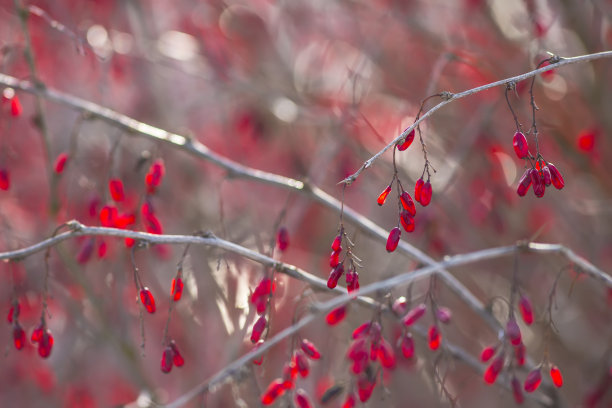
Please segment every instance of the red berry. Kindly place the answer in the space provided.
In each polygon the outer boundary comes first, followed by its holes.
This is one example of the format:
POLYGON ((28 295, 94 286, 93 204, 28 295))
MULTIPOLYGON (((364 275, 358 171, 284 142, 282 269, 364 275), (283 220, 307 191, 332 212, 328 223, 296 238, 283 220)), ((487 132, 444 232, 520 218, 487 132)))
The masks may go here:
POLYGON ((283 385, 283 380, 279 378, 272 381, 262 396, 261 401, 263 405, 269 405, 273 403, 280 396, 285 393, 285 389, 283 385))
POLYGON ((491 346, 484 348, 480 355, 481 361, 486 362, 491 359, 494 355, 496 351, 496 348, 491 346))
POLYGON ((36 326, 32 332, 31 337, 31 342, 35 343, 40 341, 42 338, 45 328, 44 324, 41 322, 36 326))
POLYGON ((289 235, 288 231, 286 227, 282 227, 278 230, 277 237, 277 245, 280 251, 284 251, 288 248, 289 244, 289 235))
POLYGON ((493 360, 493 361, 486 370, 484 374, 484 380, 489 384, 493 384, 499 374, 503 368, 504 362, 504 356, 500 354, 500 356, 493 360))
POLYGON ((374 380, 371 380, 367 375, 363 375, 358 381, 358 393, 360 401, 364 402, 368 401, 371 395, 376 384, 374 380))
POLYGON ((558 170, 552 163, 548 163, 548 165, 551 175, 551 180, 554 187, 560 190, 564 187, 564 180, 561 174, 558 170))
POLYGON ((405 231, 409 233, 414 231, 415 227, 415 223, 413 218, 408 211, 404 210, 402 210, 400 214, 400 222, 405 231))
POLYGON ((403 143, 399 144, 397 144, 397 148, 399 151, 403 151, 407 149, 412 143, 415 137, 415 130, 413 129, 406 137, 403 143))
POLYGON ((15 305, 10 307, 9 310, 7 317, 8 324, 9 323, 13 323, 13 320, 17 318, 19 316, 20 310, 20 305, 21 304, 17 303, 15 305))
POLYGON ((308 340, 304 339, 301 343, 301 348, 308 357, 315 360, 319 359, 321 357, 320 353, 313 343, 308 340))
POLYGON ((422 303, 410 310, 402 320, 402 321, 404 325, 409 326, 413 324, 423 316, 426 310, 426 304, 422 303))
POLYGON ((254 304, 256 308, 257 313, 260 315, 264 313, 266 309, 268 297, 275 291, 275 285, 269 278, 264 278, 258 285, 252 294, 250 298, 250 303, 254 304))
POLYGON ((54 339, 49 329, 43 332, 38 345, 38 353, 42 358, 46 358, 50 356, 54 342, 54 339))
POLYGON ((362 337, 368 334, 370 330, 371 324, 370 322, 365 322, 367 323, 364 323, 358 327, 353 331, 352 336, 353 339, 357 339, 362 337))
POLYGON ((13 326, 13 340, 16 350, 20 350, 24 347, 26 339, 26 335, 25 331, 17 321, 16 320, 13 326))
POLYGON ((260 316, 253 326, 251 337, 251 342, 253 343, 257 343, 260 339, 264 330, 265 330, 267 323, 266 317, 264 316, 260 316))
POLYGON ((529 373, 525 381, 524 386, 524 390, 530 393, 535 391, 539 386, 541 382, 541 373, 540 368, 536 368, 529 373))
POLYGON ((400 201, 403 207, 410 215, 414 217, 416 214, 416 208, 414 203, 412 199, 409 194, 405 191, 402 191, 401 195, 400 196, 400 201))
POLYGON ((414 352, 415 350, 414 345, 414 341, 411 334, 410 333, 406 333, 403 337, 402 339, 401 346, 402 353, 405 358, 410 358, 414 356, 414 352))
POLYGON ((342 408, 354 408, 356 405, 356 401, 354 396, 351 392, 351 394, 348 394, 342 406, 342 408))
POLYGON ((521 177, 519 181, 519 184, 517 190, 517 194, 522 197, 525 196, 528 190, 531 185, 532 181, 530 174, 531 174, 531 169, 527 169, 521 177))
POLYGON ((396 360, 394 351, 391 345, 383 338, 379 341, 378 347, 377 356, 381 364, 384 368, 391 369, 395 368, 395 362, 396 360))
POLYGON ((393 252, 397 247, 400 239, 401 233, 401 231, 397 226, 390 231, 386 245, 386 250, 389 252, 393 252))
POLYGON ((335 325, 342 321, 346 316, 347 306, 341 306, 335 309, 334 309, 327 314, 326 319, 327 324, 331 325, 335 325))
POLYGON ((562 387, 563 384, 563 380, 561 372, 557 366, 553 365, 550 369, 550 376, 553 382, 556 387, 562 387))
POLYGON ((182 295, 184 284, 181 278, 181 277, 176 276, 172 281, 171 286, 171 295, 173 299, 175 302, 179 300, 181 300, 180 299, 182 295))
POLYGON ((290 389, 294 387, 294 382, 298 374, 297 366, 293 360, 284 364, 283 371, 283 387, 286 389, 290 389))
POLYGON ((358 290, 360 286, 359 285, 359 274, 351 269, 350 268, 346 275, 346 281, 347 289, 348 293, 352 293, 358 290))
POLYGON ((340 259, 339 259, 341 251, 339 250, 337 251, 333 251, 330 256, 330 263, 329 261, 330 267, 334 268, 340 264, 340 259))
POLYGON ((429 330, 428 335, 428 343, 431 350, 436 350, 439 348, 441 341, 441 336, 438 328, 436 325, 432 325, 429 330))
POLYGON ((12 116, 16 117, 21 115, 22 113, 22 106, 19 99, 17 95, 15 95, 11 100, 11 112, 12 116))
POLYGON ((522 404, 524 400, 524 398, 519 380, 515 377, 513 375, 511 382, 513 393, 514 398, 516 403, 518 404, 522 404))
POLYGON ((68 154, 64 152, 58 155, 56 159, 54 167, 55 171, 57 174, 61 174, 64 170, 66 163, 68 159, 68 154))
POLYGON ((302 352, 299 351, 294 354, 294 362, 301 377, 305 378, 309 375, 309 371, 310 365, 307 358, 306 357, 302 352))
POLYGON ((111 179, 109 182, 109 189, 111 196, 114 201, 119 202, 123 200, 124 198, 124 189, 122 181, 118 179, 111 179))
POLYGON ((339 264, 331 271, 327 284, 328 288, 333 289, 336 287, 339 280, 343 274, 344 273, 344 269, 343 264, 339 264))
POLYGON ((169 346, 164 349, 164 350, 162 354, 161 365, 161 371, 165 373, 169 373, 171 371, 173 364, 173 362, 172 353, 173 355, 172 348, 169 346))
POLYGON ((424 182, 422 178, 421 178, 416 182, 415 186, 415 190, 414 199, 418 202, 420 203, 421 202, 422 194, 422 189, 424 185, 424 182))
POLYGON ((163 160, 159 159, 153 162, 148 172, 145 177, 145 182, 147 190, 147 193, 151 194, 155 193, 157 187, 158 187, 165 172, 165 168, 164 165, 163 160))
POLYGON ((523 343, 518 344, 520 345, 514 347, 515 353, 515 357, 516 361, 519 366, 523 366, 525 363, 525 357, 526 349, 523 343))
MULTIPOLYGON (((253 359, 253 364, 257 365, 261 365, 263 362, 263 355, 261 355, 254 360, 253 359)), ((253 351, 257 350, 264 342, 264 340, 262 339, 258 341, 253 348, 253 351)))
POLYGON ((521 342, 521 334, 520 329, 515 319, 511 318, 507 323, 506 329, 506 333, 509 338, 511 342, 514 346, 518 346, 521 342))
POLYGON ((179 367, 183 366, 185 362, 174 340, 172 340, 169 345, 172 351, 172 361, 175 366, 179 367))
POLYGON ((313 406, 312 405, 309 399, 304 390, 300 389, 296 391, 295 400, 297 407, 302 408, 310 408, 313 406))
POLYGON ((385 202, 388 196, 391 191, 392 186, 390 185, 389 185, 382 191, 377 199, 377 202, 379 206, 382 206, 385 202))
POLYGON ((429 181, 428 181, 424 183, 424 184, 421 191, 421 198, 420 202, 424 207, 428 205, 430 203, 432 196, 432 187, 429 181))
POLYGON ((523 159, 529 155, 529 149, 528 145, 527 140, 524 134, 520 132, 516 132, 513 138, 513 144, 514 150, 516 154, 519 159, 523 159))
POLYGON ((331 247, 332 251, 337 252, 342 250, 341 245, 342 237, 343 236, 339 235, 335 237, 333 242, 332 243, 331 247))
POLYGON ((521 296, 520 300, 519 301, 519 309, 523 320, 527 325, 531 325, 532 324, 534 320, 532 308, 530 301, 524 296, 521 296))
POLYGON ((118 216, 118 212, 116 207, 107 205, 103 207, 100 211, 100 222, 103 227, 114 227, 118 216))
POLYGON ((0 168, 0 190, 4 190, 7 191, 10 187, 10 174, 8 170, 4 168, 0 168))
POLYGON ((545 186, 550 186, 552 182, 552 178, 550 170, 548 166, 544 166, 542 170, 542 175, 544 182, 545 186))
POLYGON ((140 291, 140 298, 142 303, 147 311, 152 314, 156 311, 155 301, 153 296, 151 292, 147 287, 143 287, 140 291))

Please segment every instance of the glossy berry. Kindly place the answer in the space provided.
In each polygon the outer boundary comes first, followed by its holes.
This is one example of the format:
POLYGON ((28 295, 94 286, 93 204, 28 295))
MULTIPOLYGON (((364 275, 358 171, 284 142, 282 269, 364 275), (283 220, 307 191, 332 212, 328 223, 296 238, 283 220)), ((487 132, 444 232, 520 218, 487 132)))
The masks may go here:
POLYGON ((541 382, 541 373, 540 368, 537 368, 533 370, 528 374, 524 384, 524 390, 530 393, 535 391, 539 386, 541 382))
POLYGON ((184 284, 182 278, 178 276, 172 280, 171 287, 171 294, 172 298, 175 302, 179 300, 180 300, 181 297, 183 292, 184 284))
POLYGON ((554 385, 557 387, 562 387, 563 383, 563 380, 561 372, 557 366, 553 365, 550 369, 550 376, 552 380, 554 385))
POLYGON ((521 132, 516 132, 513 138, 513 144, 514 150, 516 154, 519 159, 523 159, 528 156, 529 150, 528 144, 525 135, 521 132))
POLYGON ((299 408, 310 408, 313 406, 312 405, 305 391, 301 389, 296 390, 295 398, 296 406, 299 408))
POLYGON ((358 381, 358 392, 359 398, 361 402, 365 402, 369 400, 372 394, 374 388, 376 384, 374 380, 371 380, 367 375, 363 375, 358 381))
POLYGON ((491 384, 495 382, 497 377, 503 368, 504 364, 504 356, 502 355, 494 359, 492 363, 488 367, 485 372, 483 377, 486 383, 491 384))
POLYGON ((420 203, 421 202, 422 194, 422 189, 424 185, 424 182, 422 178, 421 178, 416 182, 415 186, 415 190, 414 199, 418 202, 420 203))
POLYGON ((8 170, 4 168, 0 168, 0 190, 4 190, 7 191, 10 187, 10 174, 8 170))
POLYGON ((515 319, 511 318, 507 323, 506 329, 506 333, 511 342, 514 346, 518 346, 521 342, 521 334, 520 329, 515 319))
POLYGON ((519 181, 519 184, 517 188, 517 194, 522 197, 525 196, 528 190, 532 183, 531 174, 530 176, 531 170, 532 169, 527 169, 521 177, 519 181))
POLYGON ((391 191, 392 187, 393 186, 389 185, 381 192, 377 199, 377 202, 379 206, 382 206, 385 202, 388 196, 391 191))
POLYGON ((178 349, 174 340, 172 340, 169 345, 172 351, 172 361, 174 365, 178 367, 182 367, 184 365, 185 361, 183 357, 178 349))
POLYGON ((54 342, 54 339, 50 331, 51 330, 46 329, 48 330, 44 331, 38 343, 38 351, 39 355, 43 358, 47 358, 50 356, 54 342))
POLYGON ((118 179, 111 179, 109 182, 109 188, 110 194, 113 200, 117 202, 123 201, 124 197, 125 197, 124 193, 124 189, 122 181, 118 179))
POLYGON ((439 348, 441 341, 441 335, 437 326, 436 325, 432 325, 429 330, 428 335, 428 344, 431 350, 436 350, 439 348))
POLYGON ((415 349, 414 345, 414 341, 411 334, 407 333, 403 336, 401 344, 401 349, 402 353, 405 358, 410 358, 414 356, 415 349))
POLYGON ((100 211, 100 222, 103 227, 114 227, 118 216, 118 212, 116 207, 107 205, 103 207, 100 211))
POLYGON ((285 390, 283 384, 283 380, 279 378, 272 381, 264 393, 261 398, 261 403, 264 405, 269 405, 275 402, 278 397, 284 394, 285 390))
POLYGON ((330 273, 330 275, 328 279, 327 285, 329 289, 333 289, 336 287, 339 280, 342 276, 344 272, 344 268, 342 264, 338 264, 330 273))
POLYGON ((409 311, 406 315, 402 320, 403 324, 407 326, 409 326, 413 324, 423 316, 426 310, 426 306, 423 302, 409 311))
POLYGON ((386 246, 386 250, 389 252, 393 252, 397 248, 401 235, 401 230, 397 227, 396 227, 391 230, 387 240, 386 246))
POLYGON ((405 231, 409 233, 414 231, 415 227, 415 223, 413 218, 408 211, 404 210, 402 210, 400 214, 400 222, 405 231))
POLYGON ((397 149, 400 151, 404 151, 411 145, 414 140, 415 136, 415 130, 413 129, 406 137, 403 143, 397 145, 397 149))
POLYGON ((289 244, 289 235, 288 231, 286 227, 282 227, 278 229, 277 238, 277 245, 280 251, 284 251, 288 248, 289 244))
POLYGON ((333 251, 330 255, 330 261, 329 263, 330 267, 334 268, 340 264, 340 255, 341 251, 339 250, 337 251, 333 251))
POLYGON ((421 192, 421 197, 420 202, 424 207, 428 205, 431 201, 432 195, 432 187, 429 181, 428 181, 423 184, 423 186, 421 192))
POLYGON ((320 359, 321 355, 320 353, 314 344, 308 340, 304 339, 302 341, 300 346, 303 352, 310 358, 314 360, 320 359))
POLYGON ((64 152, 57 156, 54 166, 54 169, 57 174, 59 174, 63 173, 66 163, 68 159, 68 154, 64 152))
POLYGON ((522 404, 524 400, 522 389, 520 382, 517 378, 513 376, 511 382, 511 383, 513 394, 514 399, 517 404, 522 404))
POLYGON ((519 308, 522 318, 525 323, 525 324, 530 325, 532 324, 534 320, 532 308, 530 301, 524 296, 521 296, 521 297, 519 301, 519 308))
POLYGON ((161 371, 164 373, 168 373, 171 371, 173 364, 172 353, 173 355, 172 348, 169 346, 163 350, 161 361, 161 371))
POLYGON ((156 310, 155 301, 153 296, 151 292, 147 287, 143 287, 140 291, 140 298, 143 305, 147 311, 147 312, 153 314, 156 310))
POLYGON ((22 112, 22 106, 19 99, 17 95, 15 95, 11 100, 11 115, 15 117, 21 116, 22 112))
POLYGON ((331 325, 335 325, 341 322, 346 316, 347 306, 341 306, 329 312, 326 316, 326 320, 327 324, 331 325))
POLYGON ((491 346, 490 346, 483 349, 480 357, 481 361, 486 362, 490 360, 494 355, 496 351, 496 348, 491 346))
POLYGON ((560 190, 564 187, 564 180, 561 174, 558 170, 552 163, 548 163, 548 165, 551 175, 551 180, 554 187, 560 190))
POLYGON ((14 345, 17 350, 21 350, 24 346, 26 341, 26 335, 25 331, 17 321, 16 320, 13 326, 13 339, 14 345))
POLYGON ((400 196, 400 201, 404 210, 406 210, 413 218, 416 214, 416 208, 414 203, 412 199, 409 194, 405 191, 402 191, 401 195, 400 196))
POLYGON ((256 322, 255 323, 252 330, 251 338, 250 338, 252 343, 257 343, 261 338, 262 334, 266 327, 267 323, 267 321, 265 316, 260 316, 256 322))
POLYGON ((254 305, 258 314, 260 315, 264 313, 266 309, 269 296, 275 291, 275 285, 269 278, 264 278, 258 285, 255 289, 250 298, 250 303, 254 305))
POLYGON ((332 251, 335 252, 341 251, 342 247, 341 246, 342 237, 343 236, 339 235, 334 238, 334 239, 331 246, 332 251))

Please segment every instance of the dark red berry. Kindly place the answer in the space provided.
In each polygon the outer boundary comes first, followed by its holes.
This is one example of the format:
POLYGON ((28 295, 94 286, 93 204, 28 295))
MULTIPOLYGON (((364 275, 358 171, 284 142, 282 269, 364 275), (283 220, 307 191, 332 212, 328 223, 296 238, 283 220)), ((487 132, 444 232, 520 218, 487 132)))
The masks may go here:
POLYGON ((414 203, 412 199, 409 194, 405 191, 402 191, 402 192, 400 196, 400 201, 403 207, 410 215, 414 217, 416 214, 416 208, 414 203))
POLYGON ((277 245, 280 251, 284 251, 288 248, 289 244, 289 235, 288 231, 285 227, 281 227, 278 231, 277 236, 277 245))
POLYGON ((352 293, 358 290, 360 286, 359 285, 359 274, 355 271, 351 269, 350 268, 346 275, 346 281, 347 289, 348 293, 352 293))
POLYGON ((414 199, 418 202, 420 203, 421 202, 422 194, 422 190, 424 183, 423 179, 421 178, 416 182, 415 186, 415 190, 414 199))
POLYGON ((409 233, 414 231, 415 229, 415 224, 414 219, 407 210, 402 210, 400 214, 400 222, 405 231, 409 233))
POLYGON ((328 288, 333 289, 336 287, 339 280, 342 276, 344 272, 344 269, 343 264, 339 264, 331 271, 327 284, 328 288))
POLYGON ((397 227, 396 227, 391 230, 387 240, 386 246, 386 250, 389 252, 393 252, 397 248, 401 235, 401 230, 397 227))
POLYGON ((171 295, 173 299, 175 302, 179 300, 181 300, 180 299, 182 295, 184 284, 181 278, 181 277, 176 276, 172 281, 171 286, 171 295))
POLYGON ((531 169, 527 169, 521 177, 519 181, 519 184, 517 190, 517 194, 522 197, 525 196, 532 182, 531 175, 531 169))
POLYGON ((124 189, 122 181, 118 179, 111 179, 109 182, 109 189, 112 199, 117 202, 123 201, 124 197, 125 197, 124 193, 124 189))
POLYGON ((415 130, 413 129, 406 137, 404 141, 400 144, 397 145, 397 149, 400 151, 404 151, 405 150, 411 145, 414 140, 415 136, 415 130))
POLYGON ((522 343, 521 342, 521 334, 520 329, 515 319, 511 318, 507 323, 506 329, 506 333, 510 340, 513 345, 517 346, 522 343))
POLYGON ((308 360, 304 354, 300 351, 299 351, 294 354, 294 358, 293 359, 298 371, 299 375, 304 378, 308 376, 309 374, 310 362, 309 364, 308 360))
POLYGON ((13 326, 13 339, 14 345, 17 350, 21 350, 24 347, 26 339, 26 335, 25 331, 17 321, 16 320, 13 326))
POLYGON ((495 359, 493 361, 485 371, 484 376, 484 380, 489 384, 493 384, 496 380, 497 377, 503 368, 504 362, 504 356, 500 355, 495 359))
POLYGON ((403 337, 402 339, 401 346, 402 353, 405 358, 410 358, 414 356, 415 347, 414 346, 414 341, 411 334, 410 333, 406 333, 403 337))
POLYGON ((260 316, 253 326, 251 337, 251 342, 253 343, 257 343, 261 338, 262 334, 266 327, 267 323, 266 317, 264 316, 260 316))
POLYGON ((429 181, 428 181, 423 184, 423 186, 421 192, 421 198, 420 202, 422 206, 426 206, 430 203, 432 196, 432 187, 429 181))
POLYGON ((531 182, 533 186, 533 190, 535 195, 540 198, 544 195, 545 191, 545 186, 544 181, 538 170, 532 168, 530 172, 531 182))
POLYGON ((511 382, 513 394, 514 399, 517 404, 522 404, 524 400, 524 397, 522 391, 521 385, 519 381, 516 377, 513 376, 511 382))
POLYGON ((152 314, 156 311, 155 301, 153 296, 151 292, 147 287, 143 287, 140 291, 140 298, 143 305, 148 312, 152 314))
POLYGON ((0 190, 4 190, 7 191, 10 187, 10 174, 8 170, 4 168, 0 168, 0 190))
POLYGON ((520 345, 514 347, 515 354, 515 358, 518 366, 523 366, 525 363, 525 359, 526 349, 523 343, 518 344, 520 345))
POLYGON ((552 178, 550 170, 548 166, 544 166, 542 170, 542 174, 545 186, 550 186, 552 182, 552 178))
POLYGON ((564 180, 561 174, 558 170, 552 163, 548 163, 548 165, 551 175, 551 180, 554 187, 560 190, 564 187, 564 180))
POLYGON ((43 332, 41 337, 38 343, 38 353, 42 358, 46 358, 50 356, 54 342, 54 339, 49 329, 43 332))
POLYGON ((524 134, 520 132, 516 132, 513 138, 513 144, 514 150, 516 154, 519 159, 523 159, 528 156, 529 150, 527 140, 524 134))
POLYGON ((295 397, 295 401, 298 408, 310 408, 313 406, 312 405, 305 391, 299 388, 296 392, 295 397))
POLYGON ((273 403, 280 396, 285 393, 284 381, 280 378, 272 381, 262 396, 261 401, 263 405, 269 405, 273 403))
POLYGON ((524 384, 524 390, 530 393, 535 391, 539 386, 541 382, 541 372, 540 368, 537 368, 533 370, 528 374, 524 384))
POLYGON ((519 309, 523 320, 527 325, 531 325, 532 324, 534 320, 532 308, 530 301, 524 296, 521 296, 520 300, 519 301, 519 309))
POLYGON ((319 359, 321 357, 320 353, 314 344, 308 340, 304 339, 301 343, 301 348, 308 357, 315 360, 319 359))
POLYGON ((335 237, 333 242, 332 243, 331 247, 332 251, 337 252, 342 250, 341 245, 342 237, 343 236, 339 235, 335 237))
POLYGON ((156 189, 160 184, 162 178, 165 173, 165 168, 163 160, 159 159, 153 162, 148 172, 145 177, 145 182, 147 190, 147 193, 151 194, 155 193, 156 189))
POLYGON ((173 364, 172 353, 173 355, 172 348, 168 346, 163 350, 161 362, 161 371, 165 373, 169 373, 171 371, 173 364))

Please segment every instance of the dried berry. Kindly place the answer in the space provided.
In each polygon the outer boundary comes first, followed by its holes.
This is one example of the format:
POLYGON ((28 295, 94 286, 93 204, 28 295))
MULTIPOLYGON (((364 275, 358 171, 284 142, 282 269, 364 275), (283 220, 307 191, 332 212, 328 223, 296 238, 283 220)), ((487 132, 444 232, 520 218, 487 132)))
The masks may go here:
POLYGON ((7 319, 8 323, 13 323, 14 319, 16 320, 20 313, 21 308, 19 303, 15 303, 15 305, 10 307, 8 312, 7 319))
POLYGON ((154 161, 145 177, 145 182, 147 190, 147 193, 151 194, 155 193, 156 189, 160 184, 162 178, 165 173, 165 168, 163 160, 159 159, 154 161))
POLYGON ((519 159, 523 159, 529 155, 529 149, 526 137, 522 132, 516 132, 513 138, 513 144, 514 150, 516 154, 519 159))
POLYGON ((486 362, 491 359, 494 355, 496 351, 496 348, 492 346, 488 346, 490 347, 487 347, 482 350, 480 358, 481 358, 481 361, 486 362))
POLYGON ((401 230, 397 227, 396 227, 391 230, 387 240, 386 246, 386 250, 389 252, 393 252, 397 247, 400 239, 401 234, 401 230))
POLYGON ((377 202, 379 206, 382 206, 385 202, 388 196, 391 191, 392 187, 393 186, 389 185, 381 192, 377 199, 377 202))
POLYGON ((548 166, 544 166, 542 170, 541 170, 545 186, 550 186, 552 182, 552 178, 550 170, 548 166))
POLYGON ((147 311, 148 312, 152 314, 156 311, 155 301, 153 296, 151 292, 147 287, 143 287, 140 291, 140 298, 143 305, 147 311))

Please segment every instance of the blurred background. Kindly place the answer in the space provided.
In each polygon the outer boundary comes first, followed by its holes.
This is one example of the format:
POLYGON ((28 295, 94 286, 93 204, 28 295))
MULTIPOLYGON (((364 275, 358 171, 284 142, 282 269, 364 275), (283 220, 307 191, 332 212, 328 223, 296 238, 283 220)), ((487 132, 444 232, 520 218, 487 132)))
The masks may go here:
MULTIPOLYGON (((216 152, 250 167, 310 182, 341 200, 342 188, 336 184, 411 125, 424 98, 440 91, 458 92, 532 70, 549 52, 568 57, 612 49, 612 1, 397 0, 225 1, 55 0, 24 2, 45 12, 30 14, 27 22, 38 79, 49 87, 98 103, 141 121, 198 140, 216 152), (60 21, 67 28, 59 31, 49 19, 60 21)), ((51 357, 43 361, 29 342, 23 351, 14 350, 9 323, 1 330, 2 368, 0 372, 0 407, 75 407, 146 406, 146 400, 169 403, 252 348, 248 338, 256 315, 247 299, 267 270, 237 256, 208 248, 191 246, 185 268, 186 293, 172 312, 169 329, 187 364, 164 375, 159 368, 170 286, 184 247, 158 246, 135 253, 141 278, 157 298, 157 313, 143 316, 132 279, 130 253, 122 240, 86 238, 64 242, 51 252, 48 325, 56 340, 51 357)), ((119 205, 121 212, 137 214, 134 229, 145 230, 138 208, 145 194, 144 178, 152 160, 162 158, 167 169, 162 184, 150 199, 165 234, 189 234, 200 229, 283 260, 327 280, 330 245, 337 232, 339 214, 301 195, 253 181, 230 178, 224 170, 178 150, 124 132, 57 103, 43 103, 52 161, 63 152, 70 155, 63 173, 49 182, 34 96, 17 92, 22 114, 12 115, 10 91, 5 90, 0 115, 0 167, 10 174, 10 189, 0 192, 0 252, 20 248, 50 236, 57 225, 71 219, 99 226, 99 209, 111 202, 107 187, 110 178, 123 180, 126 198, 119 205), (271 247, 279 222, 288 229, 291 244, 283 254, 271 247), (59 197, 57 211, 50 211, 52 193, 59 197)), ((562 172, 567 186, 560 192, 550 187, 543 198, 516 196, 516 186, 525 166, 511 151, 515 124, 500 87, 450 103, 420 127, 434 169, 432 204, 417 208, 416 231, 401 238, 435 258, 528 240, 564 244, 605 271, 612 271, 612 179, 607 162, 612 156, 612 60, 570 65, 535 79, 540 152, 562 172)), ((537 322, 528 327, 520 323, 528 354, 536 364, 547 357, 562 369, 565 381, 552 406, 612 407, 612 293, 555 256, 524 255, 517 258, 519 288, 532 300, 537 322)), ((397 368, 385 374, 366 406, 422 407, 451 405, 441 391, 432 367, 444 375, 446 389, 464 407, 515 406, 509 390, 484 384, 481 373, 442 352, 432 353, 418 336, 415 359, 399 359, 397 368)), ((370 310, 354 305, 343 323, 329 328, 322 318, 299 333, 316 344, 324 357, 312 365, 310 377, 297 381, 317 406, 340 407, 344 393, 323 405, 319 398, 333 383, 351 388, 350 365, 344 357, 352 329, 373 317, 370 310)), ((247 367, 243 376, 212 390, 187 406, 258 406, 260 392, 281 373, 292 343, 287 340, 267 353, 262 366, 247 367)), ((44 271, 43 252, 16 263, 1 263, 0 308, 7 313, 14 295, 22 306, 19 320, 28 333, 40 319, 44 271)), ((505 324, 515 258, 505 258, 454 269, 453 274, 505 324)), ((375 199, 393 177, 392 155, 388 152, 344 192, 345 203, 389 231, 398 223, 394 204, 378 207, 375 199)), ((453 310, 452 324, 443 326, 443 338, 478 359, 481 349, 496 342, 496 335, 442 283, 436 289, 437 302, 453 310)), ((361 286, 416 268, 417 264, 400 254, 387 254, 383 242, 372 240, 351 224, 344 225, 364 266, 359 272, 361 286)), ((23 79, 33 79, 24 52, 27 46, 15 3, 6 0, 0 3, 0 72, 23 79)), ((304 314, 309 301, 331 299, 329 294, 314 294, 301 282, 278 275, 269 335, 273 335, 304 314)), ((425 163, 418 140, 396 157, 402 184, 411 193, 425 163)), ((508 96, 525 130, 532 124, 528 80, 508 96)), ((382 321, 385 337, 395 342, 400 324, 389 318, 382 321)), ((425 281, 412 286, 412 299, 423 299, 429 284, 425 281)), ((406 288, 395 289, 392 298, 407 294, 406 288)), ((527 399, 524 406, 541 406, 527 399)), ((432 323, 428 314, 421 327, 432 323)))

